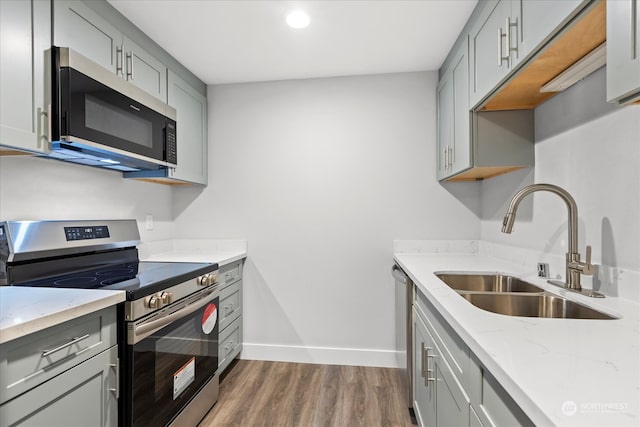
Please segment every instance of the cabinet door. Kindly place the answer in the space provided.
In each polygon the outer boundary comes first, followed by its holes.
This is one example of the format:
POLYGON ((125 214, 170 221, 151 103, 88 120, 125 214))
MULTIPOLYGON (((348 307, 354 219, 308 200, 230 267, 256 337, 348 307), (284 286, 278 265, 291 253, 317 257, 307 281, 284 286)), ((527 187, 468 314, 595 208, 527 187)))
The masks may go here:
POLYGON ((469 103, 469 83, 468 38, 464 42, 452 59, 451 64, 445 72, 437 87, 438 123, 438 179, 445 179, 469 168, 472 164, 472 154, 469 103))
POLYGON ((124 43, 123 47, 124 51, 124 75, 126 80, 166 103, 167 101, 167 67, 161 62, 129 38, 125 36, 123 36, 124 43))
POLYGON ((449 159, 452 145, 453 145, 454 105, 453 76, 451 71, 447 70, 440 81, 437 87, 437 115, 437 131, 438 163, 437 174, 439 181, 449 176, 450 163, 449 159))
POLYGON ((170 70, 168 74, 168 104, 177 110, 177 159, 178 165, 171 173, 172 178, 189 182, 203 184, 207 183, 207 102, 206 97, 201 94, 170 70))
POLYGON ((474 107, 504 78, 509 70, 509 55, 506 41, 505 22, 510 15, 511 7, 510 0, 486 1, 482 12, 469 32, 471 74, 470 85, 470 105, 474 107))
POLYGON ((115 73, 121 74, 123 56, 120 50, 122 46, 122 33, 79 0, 54 0, 54 45, 62 47, 68 47, 83 55, 115 73))
POLYGON ((46 79, 45 60, 45 51, 51 47, 51 9, 49 0, 2 0, 0 4, 0 93, 0 145, 36 152, 46 152, 48 148, 47 124, 45 98, 46 79))
POLYGON ((469 410, 469 427, 483 427, 483 425, 479 418, 472 407, 470 407, 469 410))
POLYGON ((511 0, 511 21, 515 27, 510 35, 513 37, 512 47, 517 50, 512 51, 512 66, 518 63, 534 50, 553 33, 555 29, 563 23, 582 2, 582 0, 537 0, 533 1, 527 0, 511 0))
POLYGON ((469 399, 448 365, 443 358, 439 357, 435 359, 435 373, 437 380, 435 384, 437 397, 436 402, 436 412, 437 416, 436 425, 439 427, 457 427, 469 425, 469 399))
POLYGON ((624 103, 637 101, 640 97, 640 0, 618 0, 606 2, 607 27, 607 99, 610 102, 624 103))
POLYGON ((471 137, 469 103, 469 78, 468 43, 466 39, 454 59, 452 67, 453 93, 454 104, 453 109, 453 142, 451 174, 455 174, 467 169, 472 166, 471 149, 471 137))
POLYGON ((413 358, 413 376, 414 398, 413 406, 419 425, 424 426, 436 426, 436 390, 434 378, 435 372, 428 372, 429 357, 429 352, 434 356, 435 344, 426 327, 420 318, 418 313, 414 311, 414 317, 413 358))
POLYGON ((10 427, 20 425, 21 427, 40 426, 56 427, 117 426, 118 404, 115 389, 117 385, 117 346, 113 347, 61 374, 35 388, 0 406, 0 425, 10 427))

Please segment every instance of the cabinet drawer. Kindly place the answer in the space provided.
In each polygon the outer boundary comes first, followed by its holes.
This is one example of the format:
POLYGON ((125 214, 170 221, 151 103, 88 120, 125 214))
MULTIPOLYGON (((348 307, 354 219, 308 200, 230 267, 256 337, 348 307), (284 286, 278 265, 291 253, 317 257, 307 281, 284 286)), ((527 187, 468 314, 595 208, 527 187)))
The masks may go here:
POLYGON ((423 294, 418 290, 415 294, 415 302, 418 312, 421 313, 435 340, 441 350, 442 355, 450 366, 452 371, 464 387, 468 383, 469 367, 469 360, 470 354, 469 349, 464 342, 441 316, 423 294))
POLYGON ((0 348, 0 404, 13 398, 94 356, 116 344, 116 307, 113 306, 52 327, 3 344, 0 348))
POLYGON ((220 374, 239 353, 242 347, 242 318, 239 318, 234 321, 225 329, 220 333, 219 346, 219 372, 220 374))
POLYGON ((118 385, 116 370, 118 347, 114 346, 109 349, 59 375, 43 384, 0 406, 0 425, 9 427, 18 426, 22 427, 55 426, 75 427, 100 426, 106 427, 117 425, 117 402, 115 390, 118 385))
POLYGON ((223 266, 219 268, 218 278, 218 282, 221 290, 222 289, 238 280, 240 280, 242 272, 242 260, 237 262, 233 263, 223 266))
POLYGON ((238 281, 233 284, 224 288, 220 293, 220 309, 221 311, 219 329, 223 330, 233 321, 239 317, 242 313, 242 297, 241 293, 242 281, 238 281))

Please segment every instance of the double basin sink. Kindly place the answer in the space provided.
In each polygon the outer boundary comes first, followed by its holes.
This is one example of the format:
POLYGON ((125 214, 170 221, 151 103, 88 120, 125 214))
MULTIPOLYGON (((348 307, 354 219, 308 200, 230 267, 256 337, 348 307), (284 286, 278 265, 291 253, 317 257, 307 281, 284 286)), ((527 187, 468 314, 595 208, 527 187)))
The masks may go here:
POLYGON ((504 315, 530 317, 553 318, 589 319, 615 319, 615 318, 597 310, 556 295, 546 292, 541 288, 516 277, 497 273, 477 273, 457 272, 455 273, 436 273, 436 276, 465 299, 475 306, 484 310, 504 315))

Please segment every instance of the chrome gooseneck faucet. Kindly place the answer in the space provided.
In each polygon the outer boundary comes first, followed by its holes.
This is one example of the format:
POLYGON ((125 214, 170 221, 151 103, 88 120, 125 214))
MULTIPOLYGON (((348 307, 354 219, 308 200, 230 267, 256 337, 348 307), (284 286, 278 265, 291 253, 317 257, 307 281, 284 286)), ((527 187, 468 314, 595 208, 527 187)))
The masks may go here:
POLYGON ((515 195, 511 201, 508 211, 504 218, 503 222, 502 233, 511 234, 516 215, 517 209, 521 201, 528 195, 534 192, 541 191, 547 191, 557 195, 565 202, 568 210, 568 251, 566 255, 565 283, 554 281, 549 281, 550 283, 562 286, 568 289, 580 292, 593 297, 602 297, 603 295, 595 292, 587 291, 583 292, 580 281, 581 274, 588 275, 593 275, 595 271, 595 267, 591 263, 591 246, 586 246, 586 261, 581 263, 578 248, 578 212, 576 203, 572 196, 565 190, 560 187, 550 184, 534 184, 523 188, 515 195))

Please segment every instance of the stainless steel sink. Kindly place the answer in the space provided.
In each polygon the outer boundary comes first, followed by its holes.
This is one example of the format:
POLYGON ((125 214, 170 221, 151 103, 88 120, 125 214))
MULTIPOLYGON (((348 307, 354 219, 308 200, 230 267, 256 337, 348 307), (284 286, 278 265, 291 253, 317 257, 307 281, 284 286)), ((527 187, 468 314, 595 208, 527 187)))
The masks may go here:
POLYGON ((457 291, 484 292, 516 292, 539 293, 544 292, 541 288, 512 276, 499 274, 479 273, 439 273, 435 275, 453 289, 457 291))
POLYGON ((548 293, 539 287, 513 276, 496 273, 447 272, 442 272, 435 275, 473 305, 484 310, 504 315, 528 317, 554 318, 591 319, 615 319, 615 318, 599 311, 559 296, 548 293))
POLYGON ((481 309, 500 314, 515 316, 550 318, 593 319, 616 319, 614 317, 564 298, 546 293, 540 294, 476 293, 471 293, 459 292, 460 295, 472 304, 481 309))

